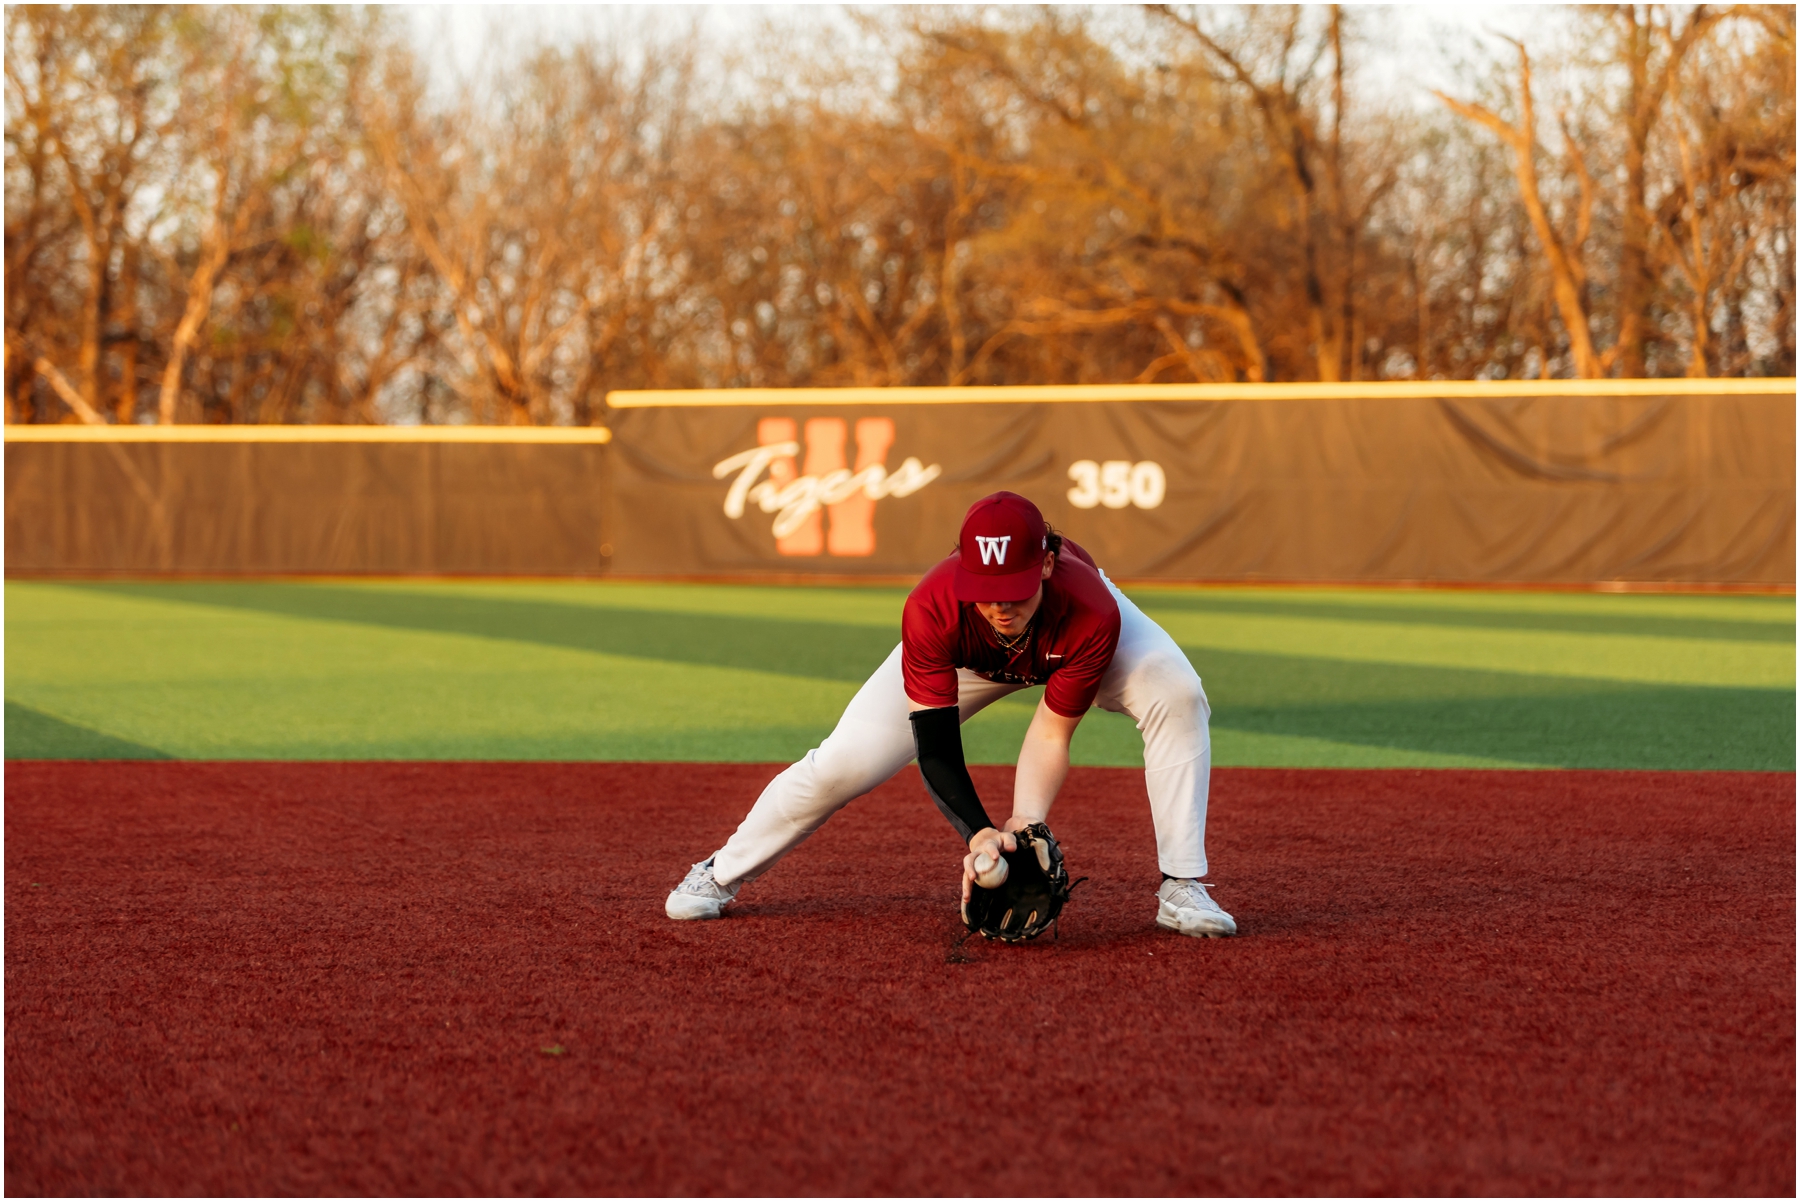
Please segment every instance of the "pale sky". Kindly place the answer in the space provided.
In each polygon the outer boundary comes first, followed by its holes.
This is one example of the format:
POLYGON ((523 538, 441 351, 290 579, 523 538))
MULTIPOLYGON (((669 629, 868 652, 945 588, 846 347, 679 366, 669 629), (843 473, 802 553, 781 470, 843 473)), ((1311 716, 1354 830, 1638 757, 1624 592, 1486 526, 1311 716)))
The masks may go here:
MULTIPOLYGON (((501 63, 540 42, 559 42, 612 28, 642 28, 670 35, 696 27, 714 47, 741 47, 765 19, 802 29, 816 25, 846 26, 844 5, 539 5, 445 4, 408 7, 419 45, 432 63, 434 80, 441 87, 479 78, 485 67, 501 63)), ((1455 91, 1454 58, 1503 52, 1505 46, 1491 35, 1499 32, 1543 46, 1556 15, 1537 5, 1465 3, 1361 6, 1373 18, 1392 22, 1389 41, 1377 43, 1379 59, 1372 63, 1365 83, 1388 84, 1394 100, 1428 105, 1430 87, 1455 91)))

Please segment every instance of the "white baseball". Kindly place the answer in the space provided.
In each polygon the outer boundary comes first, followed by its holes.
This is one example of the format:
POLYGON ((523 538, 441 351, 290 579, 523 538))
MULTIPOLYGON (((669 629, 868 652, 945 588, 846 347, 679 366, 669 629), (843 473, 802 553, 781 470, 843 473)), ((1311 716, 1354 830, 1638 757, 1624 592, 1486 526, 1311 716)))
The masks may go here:
POLYGON ((978 853, 974 863, 977 883, 983 888, 992 890, 1000 888, 1007 881, 1009 870, 1008 862, 1002 857, 997 859, 986 852, 978 853))

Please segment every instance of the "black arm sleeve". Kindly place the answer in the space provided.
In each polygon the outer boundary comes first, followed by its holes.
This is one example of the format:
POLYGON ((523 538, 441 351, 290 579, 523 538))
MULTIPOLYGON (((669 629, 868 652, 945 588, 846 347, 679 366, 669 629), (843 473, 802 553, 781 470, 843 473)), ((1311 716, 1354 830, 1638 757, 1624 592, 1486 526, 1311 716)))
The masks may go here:
POLYGON ((913 711, 910 715, 920 771, 928 791, 937 807, 957 830, 965 844, 977 831, 992 826, 966 767, 961 738, 958 706, 913 711))

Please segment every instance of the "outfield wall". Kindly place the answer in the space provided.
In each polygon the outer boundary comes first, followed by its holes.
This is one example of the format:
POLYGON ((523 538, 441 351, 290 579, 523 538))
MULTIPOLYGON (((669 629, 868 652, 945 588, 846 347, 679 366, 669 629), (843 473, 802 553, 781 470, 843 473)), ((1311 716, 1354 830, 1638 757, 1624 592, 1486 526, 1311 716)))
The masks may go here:
POLYGON ((592 575, 607 571, 607 430, 330 427, 9 427, 6 432, 5 566, 9 574, 208 574, 371 573, 592 575))
POLYGON ((1793 586, 1795 579, 1795 381, 1668 381, 725 391, 612 393, 608 430, 8 427, 5 567, 12 573, 166 572, 485 573, 572 575, 893 577, 915 575, 948 551, 966 505, 997 488, 1023 492, 1120 579, 1581 584, 1620 582, 1793 586))

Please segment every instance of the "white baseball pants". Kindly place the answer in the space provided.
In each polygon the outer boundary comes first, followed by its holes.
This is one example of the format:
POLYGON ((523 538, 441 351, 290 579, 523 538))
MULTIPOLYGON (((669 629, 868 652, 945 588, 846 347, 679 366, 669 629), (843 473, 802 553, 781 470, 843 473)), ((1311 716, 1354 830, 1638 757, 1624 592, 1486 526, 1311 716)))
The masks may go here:
MULTIPOLYGON (((1173 639, 1108 582, 1121 612, 1120 640, 1095 701, 1100 708, 1133 717, 1143 735, 1145 773, 1162 871, 1171 877, 1200 878, 1208 872, 1204 844, 1210 770, 1209 705, 1200 678, 1173 639)), ((901 649, 897 646, 851 701, 833 732, 816 748, 771 780, 727 844, 714 855, 714 876, 723 885, 756 879, 802 842, 838 810, 882 784, 916 757, 901 664, 901 649)), ((995 700, 1029 686, 995 683, 966 670, 960 670, 958 706, 963 723, 995 700)), ((1011 811, 992 800, 986 807, 998 823, 1011 811)))

